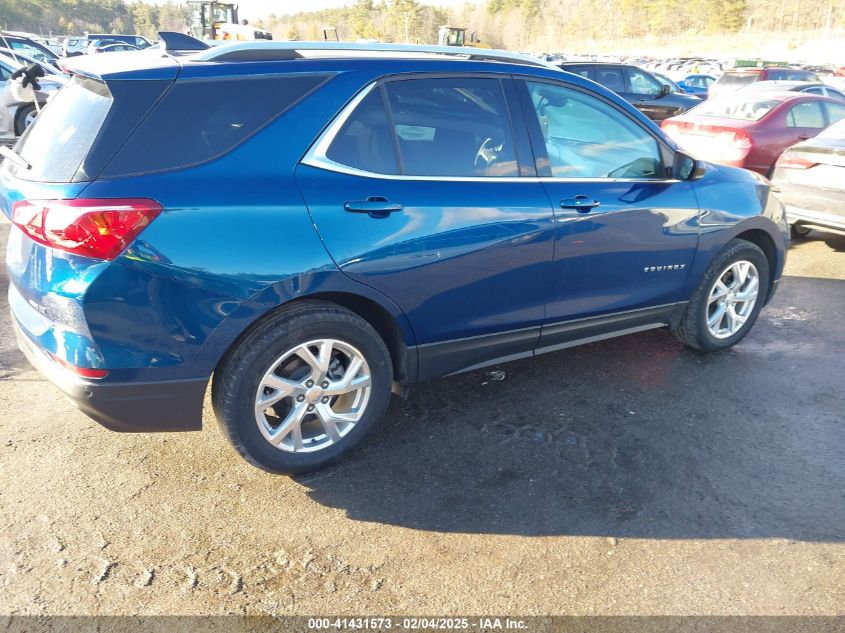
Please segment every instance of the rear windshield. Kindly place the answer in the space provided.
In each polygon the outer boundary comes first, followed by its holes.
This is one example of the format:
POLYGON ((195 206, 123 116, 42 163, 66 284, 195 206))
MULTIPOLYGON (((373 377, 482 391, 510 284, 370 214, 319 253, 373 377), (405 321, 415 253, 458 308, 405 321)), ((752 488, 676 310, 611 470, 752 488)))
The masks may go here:
POLYGON ((768 80, 775 80, 798 81, 811 81, 820 82, 819 78, 812 72, 808 71, 792 69, 776 69, 768 71, 768 80))
POLYGON ((781 100, 760 98, 733 98, 712 99, 706 101, 689 112, 696 115, 755 121, 760 120, 781 103, 781 100))
POLYGON ((71 182, 90 149, 112 105, 112 96, 104 83, 83 78, 77 75, 51 99, 38 116, 35 123, 29 127, 19 142, 17 151, 31 166, 31 170, 15 166, 9 166, 15 176, 23 179, 50 182, 71 182))
POLYGON ((725 73, 716 82, 720 88, 726 87, 731 88, 739 88, 757 81, 760 77, 760 73, 725 73))
POLYGON ((327 75, 294 75, 215 79, 185 80, 176 82, 139 126, 102 173, 102 177, 114 177, 170 170, 206 162, 225 154, 254 134, 326 80, 327 75))

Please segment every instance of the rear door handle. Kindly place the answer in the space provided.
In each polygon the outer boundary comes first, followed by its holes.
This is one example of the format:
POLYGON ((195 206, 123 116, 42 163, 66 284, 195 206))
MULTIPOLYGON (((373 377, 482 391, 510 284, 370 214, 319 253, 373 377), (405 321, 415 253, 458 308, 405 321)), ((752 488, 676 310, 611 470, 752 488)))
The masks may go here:
POLYGON ((600 202, 596 200, 592 199, 585 195, 577 195, 573 198, 561 200, 560 205, 562 209, 574 209, 581 213, 587 213, 600 206, 600 202))
POLYGON ((401 211, 403 207, 400 203, 391 202, 384 197, 380 196, 371 196, 362 201, 349 201, 344 203, 344 208, 346 212, 362 213, 366 213, 372 217, 377 218, 385 218, 391 213, 401 211))

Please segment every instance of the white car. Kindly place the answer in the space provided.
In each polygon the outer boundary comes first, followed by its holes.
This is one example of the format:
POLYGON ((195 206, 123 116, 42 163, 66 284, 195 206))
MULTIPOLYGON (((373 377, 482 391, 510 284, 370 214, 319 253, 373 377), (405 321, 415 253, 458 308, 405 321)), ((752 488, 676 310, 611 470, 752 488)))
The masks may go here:
POLYGON ((84 53, 88 43, 86 36, 71 36, 66 38, 62 42, 62 56, 67 57, 82 54, 84 53))
MULTIPOLYGON (((33 121, 38 111, 34 102, 23 101, 14 96, 9 88, 10 77, 19 68, 38 62, 33 59, 18 53, 13 54, 9 51, 0 50, 0 142, 7 144, 16 140, 33 121)), ((68 77, 47 64, 40 64, 45 70, 45 76, 38 80, 41 88, 36 94, 39 108, 44 106, 52 95, 67 82, 68 77)))

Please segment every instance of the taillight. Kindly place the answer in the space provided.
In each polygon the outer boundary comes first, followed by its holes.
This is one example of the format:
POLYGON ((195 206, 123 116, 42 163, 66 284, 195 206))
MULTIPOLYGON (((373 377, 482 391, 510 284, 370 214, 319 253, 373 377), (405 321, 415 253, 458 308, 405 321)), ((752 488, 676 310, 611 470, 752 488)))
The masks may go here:
POLYGON ((777 167, 800 170, 808 169, 817 165, 818 163, 802 158, 798 155, 794 154, 783 154, 777 162, 777 167))
POLYGON ((723 159, 736 161, 743 160, 749 153, 753 147, 753 140, 749 135, 742 131, 734 131, 732 139, 726 152, 723 159))
POLYGON ((32 239, 41 244, 76 254, 103 260, 114 260, 162 210, 161 205, 150 199, 72 199, 68 200, 28 200, 15 203, 12 212, 12 222, 20 228, 32 239))
POLYGON ((661 123, 662 130, 671 138, 677 142, 679 139, 680 131, 680 127, 676 123, 665 120, 661 123))
POLYGON ((102 378, 108 375, 109 371, 104 369, 85 368, 76 366, 52 353, 48 352, 51 358, 60 365, 66 369, 82 377, 96 379, 102 378))
POLYGON ((745 133, 740 131, 736 131, 738 132, 734 132, 734 137, 731 143, 731 148, 738 150, 750 150, 753 145, 752 138, 745 133))

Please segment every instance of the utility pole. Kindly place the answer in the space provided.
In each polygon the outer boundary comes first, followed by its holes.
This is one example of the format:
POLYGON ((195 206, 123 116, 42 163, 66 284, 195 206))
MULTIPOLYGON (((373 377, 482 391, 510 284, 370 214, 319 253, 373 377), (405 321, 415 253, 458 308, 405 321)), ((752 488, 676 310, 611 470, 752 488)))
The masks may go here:
POLYGON ((404 21, 405 43, 409 43, 410 42, 409 37, 409 13, 406 12, 404 15, 404 21))

